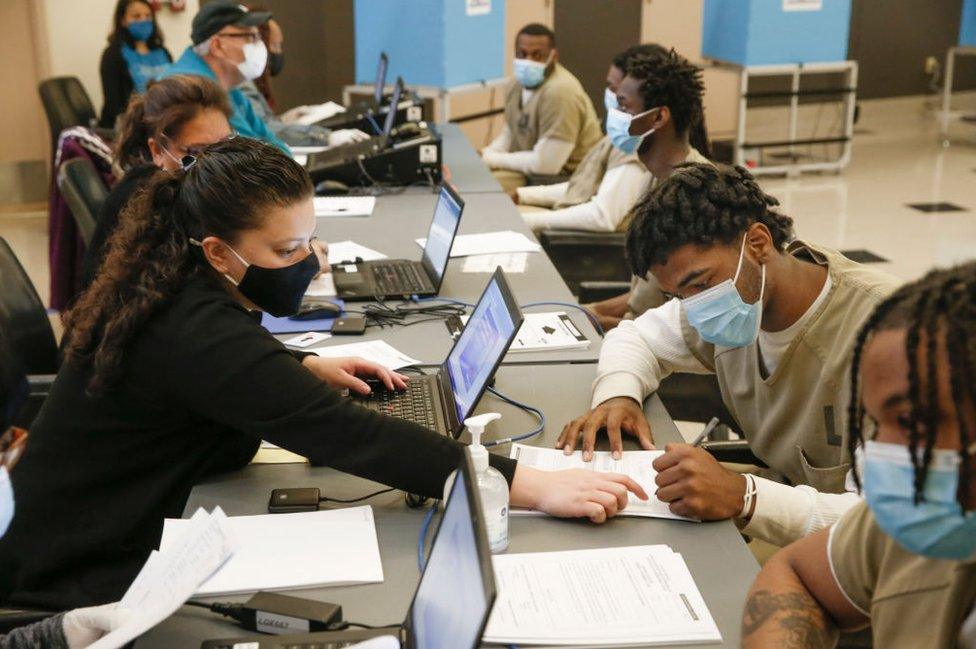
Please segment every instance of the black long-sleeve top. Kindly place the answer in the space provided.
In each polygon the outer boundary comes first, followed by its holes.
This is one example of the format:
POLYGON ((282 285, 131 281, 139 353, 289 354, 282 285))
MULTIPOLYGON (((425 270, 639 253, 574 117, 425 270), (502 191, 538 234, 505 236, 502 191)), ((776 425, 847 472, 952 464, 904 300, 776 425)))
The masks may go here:
MULTIPOLYGON (((63 609, 118 600, 160 539, 164 517, 180 517, 193 484, 218 469, 237 469, 250 461, 262 438, 337 469, 419 494, 440 496, 447 475, 459 465, 463 445, 411 423, 381 415, 354 404, 318 379, 223 289, 208 271, 202 271, 134 337, 125 352, 123 377, 117 387, 95 398, 85 395, 89 371, 68 361, 60 372, 30 434, 26 451, 12 475, 17 511, 8 533, 0 541, 0 599, 9 604, 63 609)), ((493 455, 491 462, 511 482, 515 469, 514 461, 493 455)))
MULTIPOLYGON (((109 129, 114 128, 117 119, 126 109, 131 95, 134 89, 134 84, 126 62, 122 54, 122 42, 109 43, 103 52, 100 62, 100 74, 104 100, 98 123, 100 127, 109 129)), ((163 48, 171 62, 172 57, 168 50, 163 48)))

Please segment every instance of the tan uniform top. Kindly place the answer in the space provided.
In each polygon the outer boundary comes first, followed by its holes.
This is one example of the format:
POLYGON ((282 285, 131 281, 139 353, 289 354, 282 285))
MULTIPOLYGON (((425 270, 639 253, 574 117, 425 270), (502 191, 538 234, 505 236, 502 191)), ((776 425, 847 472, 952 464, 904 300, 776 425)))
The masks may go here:
MULTIPOLYGON (((626 154, 614 146, 608 137, 603 137, 585 156, 568 181, 568 186, 564 196, 552 206, 554 210, 584 203, 590 200, 595 196, 606 173, 612 169, 627 164, 641 164, 635 154, 626 154)), ((629 219, 625 219, 618 231, 625 230, 629 219)))
POLYGON ((682 335, 689 350, 707 368, 715 372, 724 402, 744 433, 754 454, 791 483, 809 485, 822 492, 841 493, 845 491, 845 479, 851 464, 846 442, 850 382, 849 369, 855 340, 861 326, 876 306, 901 283, 890 274, 853 262, 836 251, 795 241, 788 246, 788 252, 798 258, 827 267, 832 284, 826 298, 791 342, 770 376, 762 369, 758 342, 738 348, 719 347, 704 342, 682 313, 682 335))
POLYGON ((832 529, 828 551, 831 567, 836 581, 851 603, 871 618, 873 646, 882 649, 936 649, 956 647, 960 630, 966 617, 972 612, 976 595, 976 558, 961 562, 927 558, 907 551, 880 529, 868 506, 863 501, 846 513, 832 529))
POLYGON ((574 143, 574 148, 561 173, 573 173, 586 154, 602 137, 594 107, 578 80, 557 62, 552 72, 541 85, 534 90, 526 105, 522 105, 522 86, 514 81, 507 91, 505 103, 505 119, 512 138, 510 152, 531 150, 540 139, 549 138, 574 143))
MULTIPOLYGON (((632 277, 630 294, 628 300, 628 310, 625 315, 625 319, 633 319, 650 309, 662 305, 666 300, 655 278, 649 272, 646 278, 632 277)), ((692 163, 714 164, 692 146, 684 162, 692 163)), ((626 231, 632 219, 631 214, 621 223, 621 231, 626 231)), ((652 178, 647 191, 652 191, 657 184, 657 179, 652 178)))

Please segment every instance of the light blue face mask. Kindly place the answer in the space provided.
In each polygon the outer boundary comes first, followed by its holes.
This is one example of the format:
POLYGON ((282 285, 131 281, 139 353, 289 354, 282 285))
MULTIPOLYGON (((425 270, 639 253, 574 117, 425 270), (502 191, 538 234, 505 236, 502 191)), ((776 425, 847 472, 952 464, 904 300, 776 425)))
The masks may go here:
POLYGON ((607 134, 614 146, 625 153, 630 154, 636 151, 645 138, 654 132, 654 127, 642 134, 636 135, 630 135, 631 125, 633 121, 642 117, 659 108, 659 107, 652 108, 637 115, 631 115, 615 107, 613 108, 608 107, 606 122, 607 134))
MULTIPOLYGON (((960 561, 976 555, 976 512, 963 512, 957 498, 960 459, 957 451, 934 449, 923 492, 925 498, 916 505, 914 501, 914 471, 907 446, 867 440, 864 450, 861 472, 865 498, 881 529, 909 551, 927 557, 960 561)), ((969 452, 976 452, 976 444, 969 452)))
POLYGON ((517 81, 524 87, 528 89, 533 89, 542 84, 545 79, 545 74, 549 61, 542 63, 527 59, 519 58, 515 58, 513 62, 513 70, 517 81))
POLYGON ((762 281, 758 300, 752 304, 745 304, 735 286, 743 265, 745 241, 744 236, 735 276, 696 295, 683 299, 681 303, 689 323, 696 329, 703 340, 715 345, 731 348, 743 347, 754 342, 758 336, 762 313, 762 302, 765 284, 765 265, 761 266, 762 281))
POLYGON ((609 88, 605 88, 604 101, 605 106, 608 116, 611 110, 619 110, 619 105, 615 93, 609 88))
POLYGON ((134 40, 138 42, 144 42, 149 40, 153 33, 154 29, 154 25, 152 20, 144 20, 130 23, 127 26, 128 31, 134 40))
POLYGON ((13 489, 8 471, 5 467, 0 467, 0 538, 4 535, 8 529, 13 518, 15 509, 13 489))

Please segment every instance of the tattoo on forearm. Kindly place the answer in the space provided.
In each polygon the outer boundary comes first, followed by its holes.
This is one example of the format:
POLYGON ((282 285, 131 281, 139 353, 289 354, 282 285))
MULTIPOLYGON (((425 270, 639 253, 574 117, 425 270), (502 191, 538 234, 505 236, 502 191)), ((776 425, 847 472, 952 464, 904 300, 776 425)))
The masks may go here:
POLYGON ((785 636, 785 644, 778 645, 787 649, 801 649, 827 647, 831 637, 826 616, 822 608, 807 593, 793 592, 774 594, 767 590, 761 590, 751 595, 746 604, 742 630, 744 639, 753 634, 769 620, 776 618, 785 636))

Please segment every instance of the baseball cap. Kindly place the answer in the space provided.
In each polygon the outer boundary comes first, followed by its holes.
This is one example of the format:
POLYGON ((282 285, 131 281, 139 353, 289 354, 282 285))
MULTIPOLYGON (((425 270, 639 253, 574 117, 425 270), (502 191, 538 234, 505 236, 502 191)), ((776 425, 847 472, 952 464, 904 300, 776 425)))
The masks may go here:
POLYGON ((197 45, 211 37, 225 27, 231 25, 236 25, 244 27, 253 27, 263 25, 272 17, 272 12, 265 12, 251 11, 243 5, 227 0, 216 0, 203 5, 192 21, 191 38, 193 44, 197 45))

